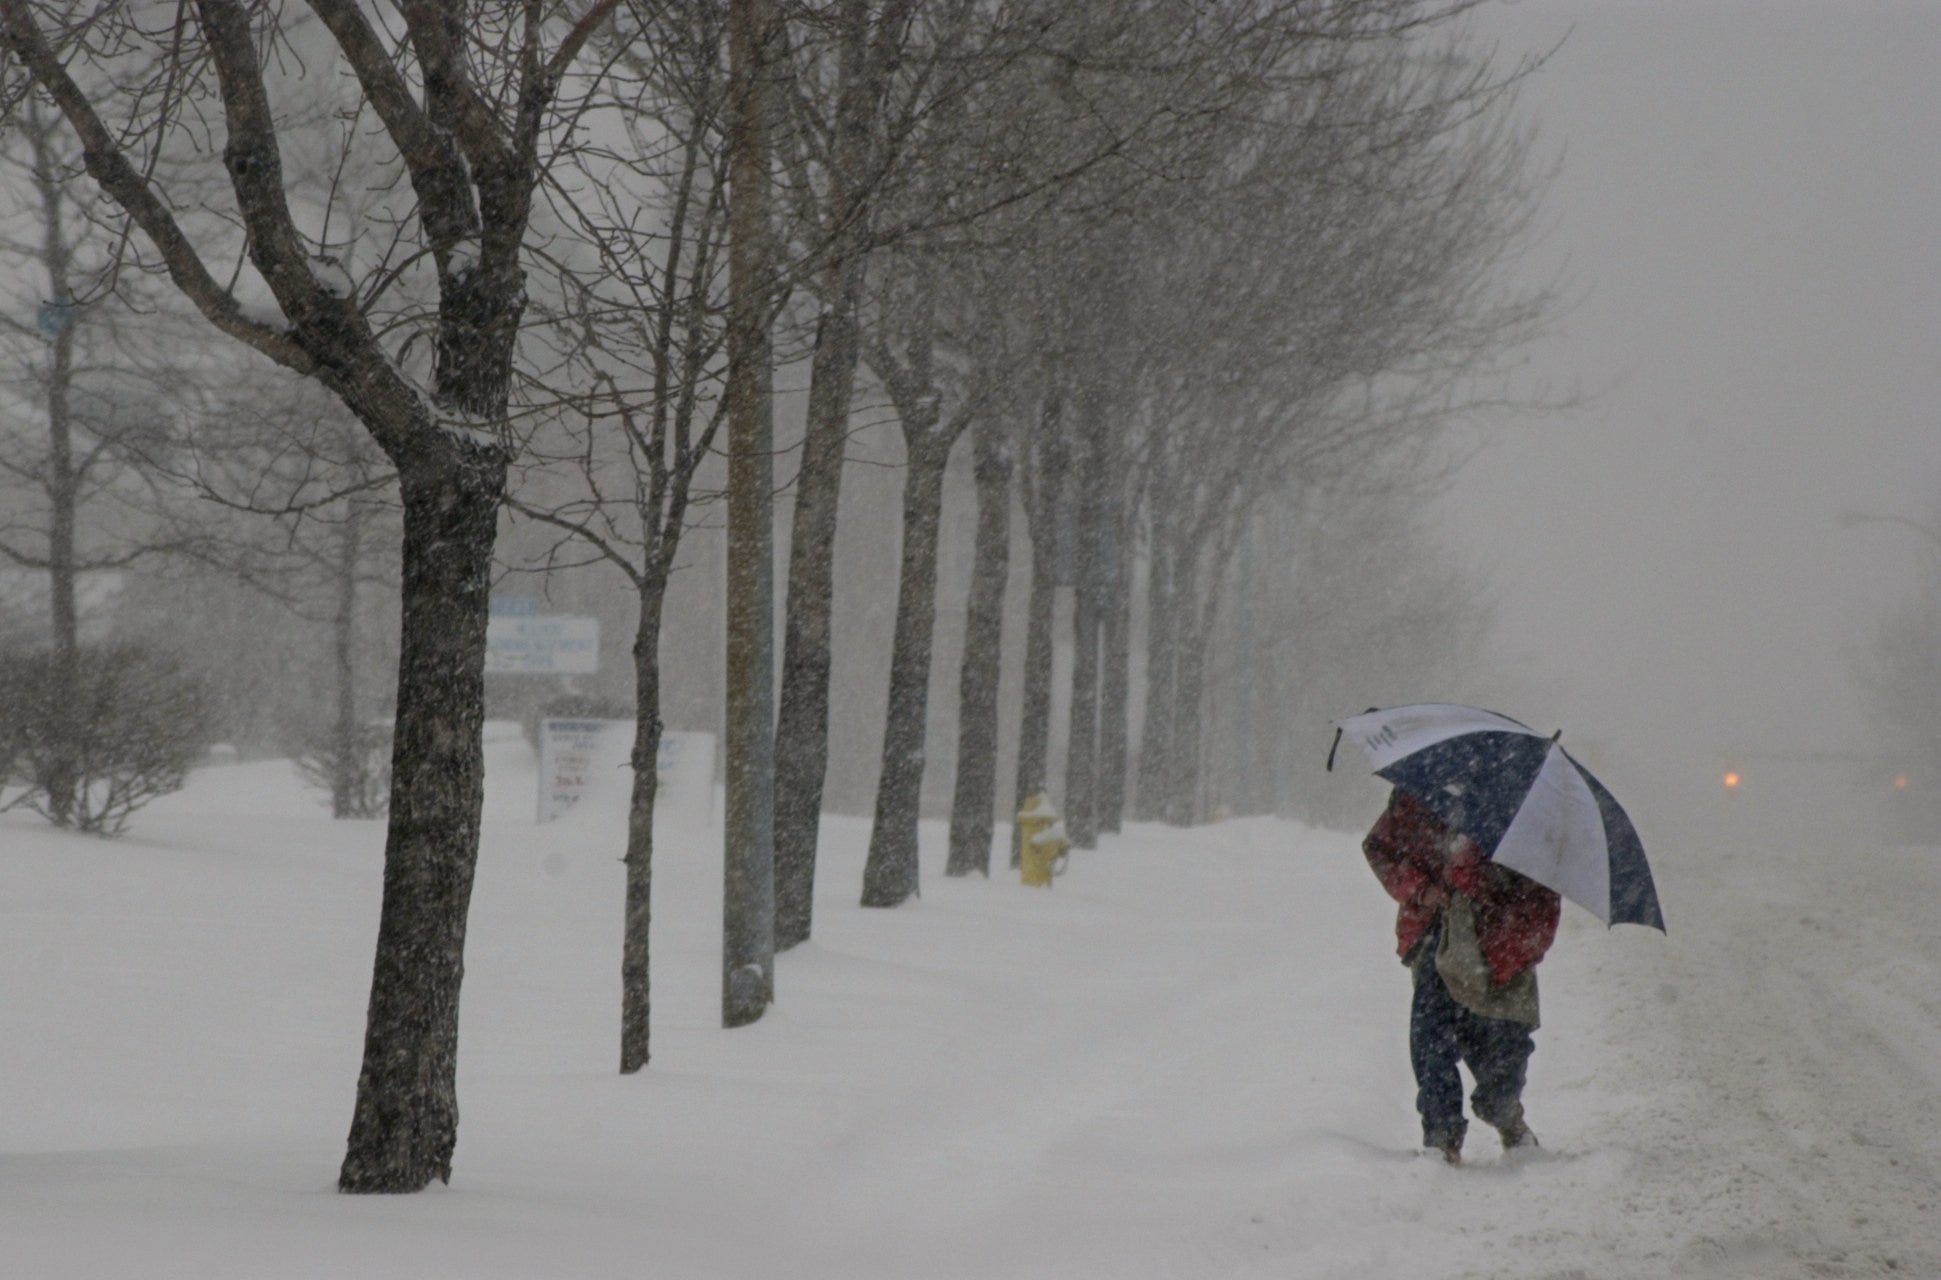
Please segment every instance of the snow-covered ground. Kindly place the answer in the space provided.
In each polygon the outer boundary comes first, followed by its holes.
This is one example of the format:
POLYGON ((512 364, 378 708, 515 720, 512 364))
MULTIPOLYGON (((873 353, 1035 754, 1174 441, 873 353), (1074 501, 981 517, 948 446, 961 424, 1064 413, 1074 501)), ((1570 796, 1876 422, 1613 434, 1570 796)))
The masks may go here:
POLYGON ((454 1183, 413 1197, 349 1198, 332 1191, 352 1103, 379 889, 381 824, 332 823, 279 763, 207 769, 115 843, 59 835, 16 814, 0 826, 0 1275, 27 1277, 831 1277, 1474 1277, 1941 1277, 1941 850, 1651 847, 1672 934, 1605 929, 1574 908, 1543 972, 1546 1014, 1526 1100, 1544 1150, 1505 1161, 1477 1128, 1462 1170, 1420 1157, 1405 1048, 1407 976, 1391 955, 1390 914, 1351 837, 1262 820, 1184 831, 1140 827, 1079 858, 1053 891, 940 877, 942 830, 927 828, 923 900, 890 913, 857 908, 865 824, 827 822, 815 941, 778 960, 779 1004, 754 1028, 718 1030, 719 842, 705 808, 665 822, 656 867, 654 1063, 637 1078, 617 1076, 619 818, 591 811, 542 828, 531 822, 532 765, 519 743, 497 743, 471 931, 461 1045, 461 1122, 454 1183))

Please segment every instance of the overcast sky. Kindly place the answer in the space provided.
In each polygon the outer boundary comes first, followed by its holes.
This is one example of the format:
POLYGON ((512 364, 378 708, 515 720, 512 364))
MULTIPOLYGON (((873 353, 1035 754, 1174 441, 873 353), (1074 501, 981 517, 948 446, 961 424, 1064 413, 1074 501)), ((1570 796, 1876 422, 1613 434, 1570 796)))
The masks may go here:
POLYGON ((1565 41, 1525 99, 1562 171, 1549 193, 1535 271, 1562 270, 1574 303, 1529 356, 1533 375, 1607 389, 1577 411, 1499 427, 1443 504, 1450 534, 1486 567, 1502 601, 1502 654, 1556 689, 1553 705, 1505 710, 1633 751, 1674 747, 1704 752, 1779 744, 1853 749, 1866 741, 1850 671, 1880 612, 1916 585, 1928 544, 1909 528, 1840 526, 1842 509, 1909 516, 1941 527, 1941 2, 1918 0, 1500 0, 1481 26, 1510 53, 1565 41))

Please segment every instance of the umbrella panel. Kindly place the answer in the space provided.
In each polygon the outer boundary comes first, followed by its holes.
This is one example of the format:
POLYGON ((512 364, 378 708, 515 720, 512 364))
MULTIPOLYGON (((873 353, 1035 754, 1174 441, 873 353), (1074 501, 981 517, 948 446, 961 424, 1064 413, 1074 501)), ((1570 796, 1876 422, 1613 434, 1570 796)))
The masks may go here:
POLYGON ((1517 816, 1496 850, 1495 861, 1566 896, 1608 923, 1611 907, 1608 842, 1603 814, 1582 770, 1561 748, 1550 751, 1517 816))
POLYGON ((1368 757, 1371 767, 1379 771, 1398 761, 1437 744, 1460 737, 1493 732, 1543 737, 1527 726, 1498 713, 1458 704, 1412 704, 1383 710, 1379 709, 1336 721, 1342 733, 1368 757))
POLYGON ((1485 857, 1493 857, 1543 767, 1551 741, 1528 733, 1490 731, 1470 733, 1430 745, 1377 771, 1379 775, 1426 805, 1444 824, 1468 837, 1485 857))
POLYGON ((1606 919, 1609 924, 1634 923, 1665 930, 1662 912, 1640 838, 1628 816, 1609 791, 1573 758, 1571 762, 1590 790, 1599 808, 1609 855, 1609 880, 1610 910, 1606 919))

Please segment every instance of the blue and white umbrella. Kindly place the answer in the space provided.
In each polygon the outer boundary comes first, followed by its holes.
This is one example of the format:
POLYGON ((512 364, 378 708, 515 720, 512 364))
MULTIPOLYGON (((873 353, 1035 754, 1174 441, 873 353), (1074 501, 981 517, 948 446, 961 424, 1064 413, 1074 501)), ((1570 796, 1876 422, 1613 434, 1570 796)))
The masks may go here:
POLYGON ((1451 704, 1412 704, 1350 716, 1336 722, 1342 735, 1363 751, 1377 774, 1427 806, 1444 824, 1466 836, 1484 856, 1562 894, 1610 924, 1633 923, 1665 928, 1643 846, 1631 821, 1609 791, 1559 744, 1559 735, 1546 736, 1510 718, 1478 708, 1451 704))

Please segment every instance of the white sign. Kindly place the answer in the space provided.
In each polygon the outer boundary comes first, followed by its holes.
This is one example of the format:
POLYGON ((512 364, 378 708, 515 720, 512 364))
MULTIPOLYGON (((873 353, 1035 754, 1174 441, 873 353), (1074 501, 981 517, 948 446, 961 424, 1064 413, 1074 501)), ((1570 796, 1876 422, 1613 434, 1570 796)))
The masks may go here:
MULTIPOLYGON (((638 727, 632 719, 544 719, 540 726, 538 822, 548 822, 576 807, 610 798, 617 807, 624 808, 632 792, 631 752, 638 727)), ((656 769, 659 801, 685 803, 711 795, 715 759, 715 736, 710 733, 662 733, 656 769)))
POLYGON ((624 795, 631 787, 630 755, 636 726, 632 720, 600 719, 544 719, 540 726, 537 821, 550 822, 596 793, 619 787, 624 795))
POLYGON ((599 619, 592 617, 557 615, 525 615, 500 613, 488 619, 485 674, 493 675, 595 675, 599 666, 599 619))

